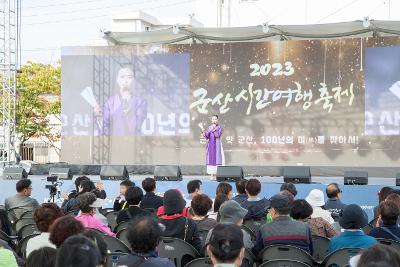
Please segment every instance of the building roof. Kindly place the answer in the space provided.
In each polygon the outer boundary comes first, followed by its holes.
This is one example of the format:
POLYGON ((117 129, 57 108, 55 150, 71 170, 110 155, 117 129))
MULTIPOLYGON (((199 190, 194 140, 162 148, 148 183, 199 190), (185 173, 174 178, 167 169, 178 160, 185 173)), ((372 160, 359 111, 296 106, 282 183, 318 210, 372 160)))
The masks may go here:
POLYGON ((107 40, 110 45, 127 44, 171 44, 192 43, 194 39, 203 43, 230 42, 265 41, 308 39, 354 37, 391 36, 400 36, 400 21, 391 21, 371 20, 369 27, 365 28, 362 21, 356 21, 324 24, 302 25, 270 25, 268 33, 264 33, 261 25, 257 26, 224 28, 211 28, 195 27, 179 26, 179 33, 173 34, 172 27, 165 29, 156 30, 145 32, 119 32, 105 31, 103 37, 107 40))

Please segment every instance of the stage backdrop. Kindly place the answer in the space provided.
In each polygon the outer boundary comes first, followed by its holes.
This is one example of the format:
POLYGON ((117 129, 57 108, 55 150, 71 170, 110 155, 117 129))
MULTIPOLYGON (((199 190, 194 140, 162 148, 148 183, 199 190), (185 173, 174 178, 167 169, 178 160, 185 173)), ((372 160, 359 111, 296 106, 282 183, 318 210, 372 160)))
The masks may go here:
POLYGON ((226 163, 232 165, 283 165, 344 166, 399 166, 400 160, 400 37, 381 38, 358 38, 290 41, 148 46, 64 47, 62 52, 62 160, 70 163, 87 164, 164 164, 205 165, 205 140, 200 137, 201 125, 208 126, 212 114, 217 114, 224 131, 222 137, 226 163))

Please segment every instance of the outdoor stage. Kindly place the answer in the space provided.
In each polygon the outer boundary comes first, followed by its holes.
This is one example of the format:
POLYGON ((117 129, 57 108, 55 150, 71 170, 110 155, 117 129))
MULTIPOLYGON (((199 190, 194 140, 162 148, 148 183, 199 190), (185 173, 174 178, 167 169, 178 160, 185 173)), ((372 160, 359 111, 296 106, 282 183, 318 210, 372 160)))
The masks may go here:
MULTIPOLYGON (((310 190, 317 189, 324 191, 327 184, 333 182, 340 184, 343 192, 343 202, 349 204, 355 203, 361 205, 366 212, 371 220, 373 216, 373 207, 378 204, 377 193, 381 187, 386 185, 391 186, 395 185, 395 178, 369 177, 369 185, 343 185, 343 177, 330 177, 312 176, 312 184, 296 184, 298 192, 297 198, 305 198, 310 190)), ((187 194, 186 187, 187 182, 192 179, 200 179, 202 182, 202 192, 212 197, 215 196, 215 190, 218 184, 216 181, 210 181, 208 177, 195 175, 191 176, 183 175, 183 181, 161 181, 157 182, 157 192, 163 193, 167 190, 176 188, 182 191, 185 195, 187 194)), ((28 175, 33 182, 32 187, 33 187, 32 196, 40 202, 47 201, 46 199, 50 193, 44 186, 51 183, 46 182, 46 175, 28 175)), ((261 196, 269 198, 274 194, 278 192, 284 177, 272 177, 264 176, 262 177, 253 177, 260 180, 262 184, 262 189, 261 196)), ((112 207, 113 198, 119 194, 119 185, 120 181, 114 181, 104 180, 103 182, 107 195, 107 207, 112 207)), ((15 194, 15 186, 16 180, 9 180, 1 179, 0 186, 2 194, 0 194, 0 203, 3 204, 6 197, 15 194)), ((68 192, 74 188, 73 180, 60 180, 64 183, 60 188, 60 192, 68 192)), ((152 175, 131 175, 130 179, 140 186, 143 179, 152 175)), ((87 175, 94 181, 100 180, 99 175, 87 175)), ((231 183, 235 193, 236 191, 234 183, 231 183)), ((59 199, 55 201, 60 204, 63 200, 59 199)), ((245 178, 253 178, 251 175, 245 178)), ((77 177, 75 174, 74 179, 77 177)))

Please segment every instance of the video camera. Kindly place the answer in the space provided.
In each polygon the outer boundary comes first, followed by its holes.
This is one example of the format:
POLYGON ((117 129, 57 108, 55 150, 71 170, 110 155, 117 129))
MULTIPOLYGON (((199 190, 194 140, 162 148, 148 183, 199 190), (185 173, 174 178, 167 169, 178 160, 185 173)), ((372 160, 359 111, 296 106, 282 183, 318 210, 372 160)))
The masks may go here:
POLYGON ((47 178, 47 182, 51 182, 51 185, 45 185, 45 188, 49 190, 49 201, 50 203, 50 199, 53 203, 55 201, 55 197, 57 194, 57 199, 61 198, 60 197, 60 191, 58 187, 62 185, 63 183, 58 181, 58 176, 48 176, 47 178))

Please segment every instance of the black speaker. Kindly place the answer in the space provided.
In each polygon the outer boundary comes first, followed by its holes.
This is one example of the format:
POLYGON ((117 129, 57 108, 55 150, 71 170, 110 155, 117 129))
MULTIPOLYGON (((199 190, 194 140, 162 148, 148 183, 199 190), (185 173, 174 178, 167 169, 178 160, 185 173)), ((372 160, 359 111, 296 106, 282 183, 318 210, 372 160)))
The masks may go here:
POLYGON ((102 180, 125 180, 129 179, 129 174, 125 165, 103 165, 102 167, 101 165, 100 178, 102 180))
POLYGON ((22 179, 26 179, 28 176, 28 175, 24 168, 20 167, 5 167, 3 173, 3 177, 6 179, 18 180, 22 179))
POLYGON ((71 174, 70 168, 64 168, 52 167, 54 168, 50 168, 49 172, 49 176, 56 176, 60 179, 65 180, 72 180, 72 172, 71 174))
POLYGON ((307 184, 311 183, 311 174, 310 167, 298 166, 288 166, 290 167, 285 167, 283 168, 283 172, 284 182, 287 183, 303 183, 307 184))
POLYGON ((218 165, 217 170, 216 178, 218 182, 227 181, 237 181, 244 178, 244 175, 242 167, 238 166, 219 166, 218 165))
POLYGON ((154 173, 154 179, 158 181, 182 181, 182 174, 179 166, 173 165, 157 165, 159 166, 155 166, 154 173))
POLYGON ((396 186, 400 186, 400 173, 397 173, 396 176, 396 186))
POLYGON ((368 183, 368 172, 366 171, 345 171, 344 174, 344 184, 347 185, 367 185, 368 183))

